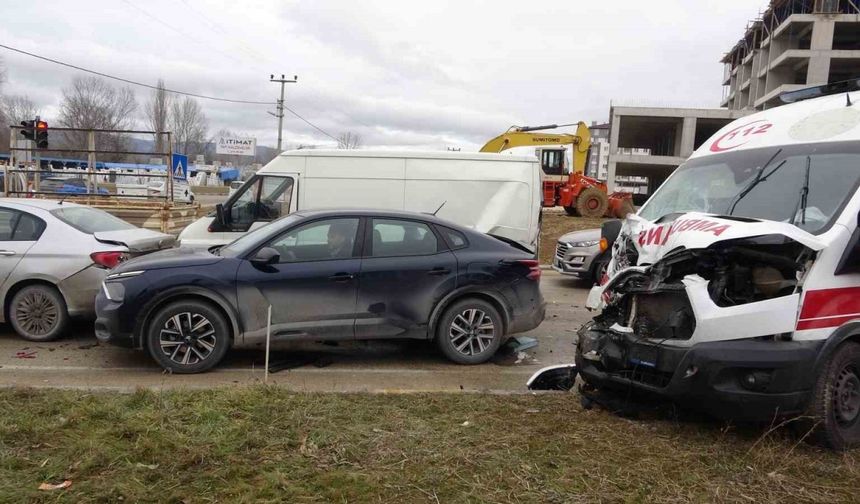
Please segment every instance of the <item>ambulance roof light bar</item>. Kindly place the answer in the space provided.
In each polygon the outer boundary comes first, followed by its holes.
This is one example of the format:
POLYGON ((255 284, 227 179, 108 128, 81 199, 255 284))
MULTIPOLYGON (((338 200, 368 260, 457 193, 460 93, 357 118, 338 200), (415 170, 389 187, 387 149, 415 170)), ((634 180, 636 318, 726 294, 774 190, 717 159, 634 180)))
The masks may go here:
POLYGON ((851 79, 849 80, 831 83, 824 85, 812 87, 786 92, 779 95, 779 99, 784 103, 793 103, 823 96, 845 93, 860 90, 860 79, 851 79))

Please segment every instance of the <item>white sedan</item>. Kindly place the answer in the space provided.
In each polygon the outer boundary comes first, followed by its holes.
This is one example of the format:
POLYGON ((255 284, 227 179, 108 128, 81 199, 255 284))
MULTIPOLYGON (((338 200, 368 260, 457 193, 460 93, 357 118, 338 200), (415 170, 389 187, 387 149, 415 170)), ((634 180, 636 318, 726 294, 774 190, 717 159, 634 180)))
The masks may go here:
POLYGON ((174 246, 174 237, 159 232, 138 228, 101 210, 68 202, 34 199, 0 198, 0 299, 3 309, 0 313, 0 322, 9 322, 18 334, 31 341, 48 341, 61 335, 71 317, 93 317, 95 296, 109 270, 130 257, 174 246))

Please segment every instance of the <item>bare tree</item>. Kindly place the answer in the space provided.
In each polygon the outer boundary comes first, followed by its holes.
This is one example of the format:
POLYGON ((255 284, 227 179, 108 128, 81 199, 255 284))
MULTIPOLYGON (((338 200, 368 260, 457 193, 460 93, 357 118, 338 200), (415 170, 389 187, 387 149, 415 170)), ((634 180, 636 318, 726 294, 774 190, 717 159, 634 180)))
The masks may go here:
POLYGON ((350 132, 346 132, 339 135, 338 140, 338 149, 357 149, 361 146, 362 142, 361 136, 356 133, 350 132))
MULTIPOLYGON (((8 151, 10 131, 9 125, 18 125, 22 121, 29 120, 33 120, 38 113, 38 109, 34 103, 26 96, 20 95, 0 96, 0 120, 2 120, 2 124, 0 124, 0 148, 4 151, 8 151)), ((18 130, 13 130, 18 134, 18 130)), ((19 136, 18 138, 24 138, 19 136)))
MULTIPOLYGON (((159 79, 157 85, 157 89, 153 90, 150 100, 146 103, 144 112, 146 117, 147 128, 153 131, 160 132, 164 132, 169 131, 169 125, 171 100, 171 96, 167 93, 163 80, 159 79)), ((166 136, 157 134, 155 136, 155 152, 162 152, 166 151, 164 143, 166 136)))
POLYGON ((38 112, 38 108, 32 100, 28 96, 22 95, 12 95, 0 97, 0 114, 2 114, 8 123, 18 125, 21 121, 34 119, 38 112))
MULTIPOLYGON (((71 86, 62 90, 62 100, 60 106, 59 121, 62 126, 73 128, 119 130, 134 128, 134 115, 137 105, 133 92, 128 88, 114 88, 105 81, 97 77, 86 77, 73 80, 71 86)), ((97 150, 128 151, 131 143, 128 135, 113 133, 96 133, 96 146, 97 150)), ((69 149, 87 149, 87 132, 69 132, 65 136, 65 144, 69 149)), ((101 154, 100 158, 107 161, 122 160, 127 156, 119 155, 101 154)))
POLYGON ((190 97, 172 100, 170 108, 170 126, 173 132, 174 150, 192 157, 204 152, 208 127, 208 121, 199 104, 196 100, 190 97))

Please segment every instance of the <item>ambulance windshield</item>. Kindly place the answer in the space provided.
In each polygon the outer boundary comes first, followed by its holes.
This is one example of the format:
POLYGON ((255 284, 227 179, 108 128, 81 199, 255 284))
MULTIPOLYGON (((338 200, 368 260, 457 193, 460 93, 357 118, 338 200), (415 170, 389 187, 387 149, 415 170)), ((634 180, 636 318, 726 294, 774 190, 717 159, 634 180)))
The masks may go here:
POLYGON ((860 181, 860 147, 855 143, 835 143, 809 144, 738 151, 692 159, 680 167, 658 190, 640 210, 639 216, 652 221, 673 213, 699 212, 793 223, 811 233, 820 233, 827 229, 848 200, 855 192, 860 181))

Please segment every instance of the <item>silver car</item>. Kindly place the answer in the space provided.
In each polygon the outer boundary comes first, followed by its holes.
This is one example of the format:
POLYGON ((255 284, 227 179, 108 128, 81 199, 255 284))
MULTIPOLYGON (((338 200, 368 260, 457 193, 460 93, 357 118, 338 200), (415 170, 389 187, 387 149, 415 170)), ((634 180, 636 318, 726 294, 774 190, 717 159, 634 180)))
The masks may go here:
POLYGON ((0 313, 0 322, 9 322, 18 334, 31 341, 47 341, 58 337, 66 327, 70 317, 93 317, 95 296, 109 270, 127 258, 175 245, 174 237, 159 232, 138 228, 101 210, 68 202, 34 199, 0 198, 0 299, 3 309, 0 313))
POLYGON ((560 237, 557 243, 552 265, 553 269, 565 275, 574 275, 594 283, 598 283, 609 260, 609 251, 601 253, 599 246, 601 235, 601 229, 590 229, 568 233, 560 237))

